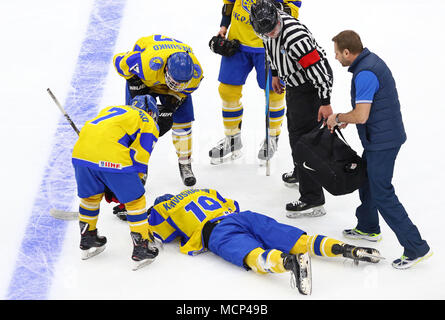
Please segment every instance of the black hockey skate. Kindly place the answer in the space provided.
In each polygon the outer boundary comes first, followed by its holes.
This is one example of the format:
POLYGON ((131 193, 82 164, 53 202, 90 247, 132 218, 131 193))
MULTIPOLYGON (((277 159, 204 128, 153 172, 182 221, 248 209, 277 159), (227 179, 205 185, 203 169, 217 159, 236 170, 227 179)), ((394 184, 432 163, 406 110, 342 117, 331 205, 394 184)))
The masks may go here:
POLYGON ((182 181, 183 181, 184 185, 189 186, 194 186, 196 183, 196 179, 192 170, 190 162, 186 163, 183 163, 179 162, 178 165, 179 165, 179 169, 182 181))
POLYGON ((96 229, 89 231, 89 224, 81 221, 79 223, 81 234, 80 246, 81 252, 81 260, 85 260, 97 255, 105 250, 105 245, 107 241, 106 237, 98 235, 98 230, 96 229))
POLYGON ((294 168, 294 170, 286 173, 282 174, 282 179, 285 185, 290 188, 297 187, 298 185, 299 180, 297 168, 294 168))
POLYGON ((313 217, 318 217, 322 216, 326 214, 326 212, 323 206, 324 203, 311 203, 311 204, 300 201, 296 201, 286 204, 286 210, 288 211, 285 215, 289 218, 295 218, 304 216, 313 217))
POLYGON ((127 221, 127 211, 124 204, 121 204, 114 207, 113 208, 113 214, 121 220, 126 221, 127 221))
POLYGON ((226 136, 225 138, 218 142, 217 146, 213 148, 209 151, 209 155, 211 164, 221 164, 230 160, 236 160, 242 156, 241 148, 242 148, 241 136, 241 132, 236 134, 231 136, 226 136))
POLYGON ((137 270, 152 263, 157 256, 159 252, 158 248, 155 247, 152 242, 147 239, 142 239, 142 235, 140 233, 130 232, 134 246, 133 250, 132 257, 131 257, 134 262, 132 270, 137 270))
POLYGON ((311 259, 308 253, 294 255, 282 253, 283 263, 285 269, 291 272, 291 287, 293 288, 297 287, 299 292, 304 295, 311 295, 312 289, 312 278, 311 263, 311 259))
POLYGON ((380 255, 380 253, 377 249, 364 247, 357 247, 352 245, 346 244, 340 245, 335 243, 332 247, 332 253, 337 254, 342 254, 342 256, 348 258, 353 259, 355 264, 358 264, 359 261, 362 261, 372 263, 377 263, 385 258, 380 255))

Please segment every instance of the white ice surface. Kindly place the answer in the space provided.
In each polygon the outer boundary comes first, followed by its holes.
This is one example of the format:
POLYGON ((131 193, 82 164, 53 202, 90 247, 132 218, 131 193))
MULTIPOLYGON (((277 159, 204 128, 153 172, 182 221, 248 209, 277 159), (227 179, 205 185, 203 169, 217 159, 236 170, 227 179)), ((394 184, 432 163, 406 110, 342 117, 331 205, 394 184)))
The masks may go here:
MULTIPOLYGON (((313 259, 313 295, 305 298, 289 287, 289 274, 258 275, 235 266, 210 253, 192 257, 180 254, 177 243, 167 244, 153 265, 135 272, 131 270, 131 243, 128 226, 112 215, 111 205, 104 203, 98 225, 100 232, 108 237, 107 250, 93 259, 82 262, 79 251, 79 230, 76 222, 69 222, 63 247, 49 294, 49 299, 279 299, 289 300, 310 299, 444 299, 445 278, 442 265, 445 261, 440 243, 445 223, 442 188, 444 179, 443 134, 444 105, 442 97, 445 66, 442 56, 445 46, 443 34, 445 5, 443 1, 385 0, 366 1, 348 0, 303 1, 300 18, 311 30, 321 46, 325 48, 334 73, 332 104, 335 113, 350 111, 349 92, 351 75, 334 60, 332 36, 345 29, 353 29, 360 34, 365 45, 384 59, 391 69, 397 83, 408 140, 399 153, 393 181, 398 196, 434 253, 432 258, 410 270, 397 271, 389 263, 403 252, 394 234, 381 218, 383 241, 375 245, 388 260, 379 264, 354 266, 343 259, 313 259)), ((3 104, 0 110, 0 141, 2 148, 0 172, 2 208, 2 231, 0 235, 0 298, 6 296, 22 239, 42 177, 61 114, 45 91, 50 86, 61 102, 65 100, 94 1, 25 1, 2 1, 0 5, 1 60, 0 94, 3 104)), ((249 77, 243 91, 244 116, 243 121, 244 157, 234 163, 215 166, 209 164, 208 151, 223 135, 223 130, 217 81, 220 58, 208 49, 208 39, 218 32, 222 1, 144 1, 128 0, 115 52, 129 51, 139 37, 156 33, 172 36, 191 45, 204 68, 205 80, 193 96, 196 120, 193 126, 194 170, 200 187, 216 188, 222 195, 239 200, 241 208, 263 213, 313 234, 322 234, 343 240, 341 230, 355 226, 355 209, 359 203, 358 192, 336 198, 326 192, 326 217, 291 219, 285 217, 284 203, 298 199, 297 190, 286 188, 281 181, 281 174, 292 167, 285 120, 278 152, 271 162, 271 176, 266 177, 264 167, 259 167, 256 155, 264 134, 264 94, 257 86, 253 72, 249 77)), ((182 191, 174 148, 168 133, 157 144, 149 165, 149 176, 146 188, 149 204, 157 195, 182 191)), ((116 74, 110 60, 109 76, 99 108, 124 102, 123 80, 116 74)), ((345 131, 346 138, 357 151, 362 151, 354 126, 350 125, 345 131)), ((360 241, 349 242, 359 245, 370 245, 360 241)))

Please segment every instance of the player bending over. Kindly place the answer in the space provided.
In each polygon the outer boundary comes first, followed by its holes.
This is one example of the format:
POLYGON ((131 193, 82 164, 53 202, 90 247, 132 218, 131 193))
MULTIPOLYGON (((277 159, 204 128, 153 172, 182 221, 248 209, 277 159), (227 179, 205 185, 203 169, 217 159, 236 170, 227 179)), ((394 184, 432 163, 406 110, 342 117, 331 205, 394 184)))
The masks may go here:
POLYGON ((134 97, 130 105, 122 106, 111 106, 101 110, 96 117, 86 122, 80 132, 79 138, 74 147, 72 157, 78 193, 80 198, 79 215, 79 221, 81 232, 80 248, 82 253, 82 259, 87 259, 100 253, 105 249, 107 238, 98 235, 96 225, 99 217, 100 203, 105 193, 112 193, 120 203, 124 204, 127 210, 127 219, 130 229, 134 247, 131 259, 135 262, 133 270, 139 269, 153 261, 158 254, 158 249, 152 245, 148 226, 145 190, 141 177, 147 173, 147 165, 152 151, 159 136, 159 130, 156 122, 158 118, 158 111, 155 99, 148 95, 134 97))

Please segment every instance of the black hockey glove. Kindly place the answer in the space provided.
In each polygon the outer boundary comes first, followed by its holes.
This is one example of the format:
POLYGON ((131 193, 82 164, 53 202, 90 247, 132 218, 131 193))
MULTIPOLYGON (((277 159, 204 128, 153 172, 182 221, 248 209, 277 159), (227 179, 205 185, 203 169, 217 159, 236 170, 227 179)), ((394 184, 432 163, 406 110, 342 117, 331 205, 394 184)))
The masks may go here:
POLYGON ((171 129, 173 122, 173 113, 172 109, 167 106, 163 105, 158 105, 159 115, 157 123, 159 128, 159 137, 163 136, 166 133, 171 129))
POLYGON ((171 129, 173 122, 173 115, 176 110, 181 106, 185 99, 178 98, 174 96, 167 95, 163 98, 162 103, 164 104, 158 106, 159 113, 159 117, 157 123, 159 127, 159 136, 162 136, 171 129))
POLYGON ((166 95, 164 98, 162 103, 164 108, 170 110, 171 112, 175 112, 182 104, 184 102, 185 98, 181 98, 174 96, 170 95, 166 95))
POLYGON ((240 42, 239 41, 235 39, 230 41, 221 37, 222 36, 213 36, 209 42, 209 46, 212 51, 223 56, 228 56, 228 57, 232 56, 238 51, 240 46, 240 42))
POLYGON ((148 94, 148 87, 144 84, 140 78, 135 75, 132 78, 128 79, 127 80, 128 86, 130 93, 131 97, 134 97, 138 95, 143 95, 148 94))

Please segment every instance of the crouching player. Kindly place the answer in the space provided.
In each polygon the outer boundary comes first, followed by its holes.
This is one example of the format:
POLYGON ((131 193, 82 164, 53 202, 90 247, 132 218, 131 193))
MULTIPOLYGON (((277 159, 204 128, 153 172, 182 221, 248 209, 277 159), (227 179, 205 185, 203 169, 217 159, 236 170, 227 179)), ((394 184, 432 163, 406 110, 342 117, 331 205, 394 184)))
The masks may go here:
POLYGON ((158 249, 151 244, 148 222, 145 194, 145 188, 140 177, 146 174, 149 159, 159 135, 159 131, 156 121, 158 117, 158 111, 155 99, 148 95, 135 97, 131 102, 132 105, 107 107, 100 111, 96 117, 86 122, 80 132, 78 140, 74 146, 72 158, 80 201, 79 212, 79 222, 81 234, 80 246, 82 259, 87 259, 100 253, 105 249, 106 237, 99 236, 96 227, 99 215, 101 201, 105 192, 111 191, 120 203, 126 204, 127 212, 127 218, 134 247, 131 258, 134 262, 133 270, 137 270, 153 261, 158 254, 158 249))
POLYGON ((169 242, 179 237, 181 238, 180 251, 185 254, 194 255, 206 251, 210 251, 234 264, 261 274, 290 272, 294 282, 301 294, 310 295, 312 288, 311 279, 311 264, 310 255, 317 256, 337 257, 341 256, 355 260, 376 263, 382 258, 376 249, 360 247, 356 247, 322 235, 307 235, 304 231, 292 226, 279 223, 270 217, 251 211, 241 211, 236 201, 222 197, 217 191, 210 189, 190 189, 175 195, 167 194, 155 199, 154 206, 149 209, 149 227, 154 236, 164 242, 169 242))

